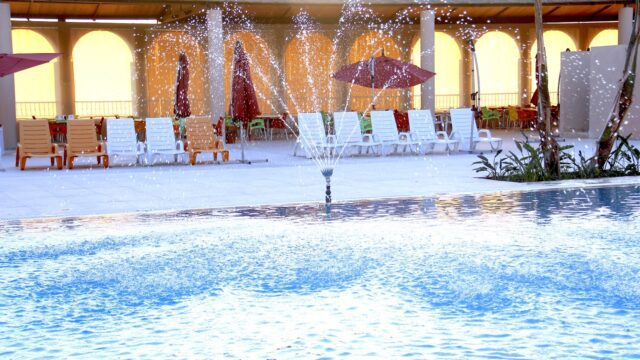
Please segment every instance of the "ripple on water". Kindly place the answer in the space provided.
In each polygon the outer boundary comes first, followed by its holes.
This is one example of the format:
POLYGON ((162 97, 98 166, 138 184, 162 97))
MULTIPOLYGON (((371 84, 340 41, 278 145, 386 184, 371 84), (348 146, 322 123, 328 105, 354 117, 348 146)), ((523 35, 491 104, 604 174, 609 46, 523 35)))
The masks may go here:
POLYGON ((640 198, 636 187, 596 193, 546 193, 520 194, 524 202, 491 200, 470 196, 448 201, 413 199, 339 206, 335 219, 327 223, 307 207, 231 211, 232 215, 200 211, 165 217, 159 215, 105 220, 82 219, 5 225, 0 228, 0 324, 1 357, 81 357, 99 353, 106 357, 143 357, 153 352, 161 357, 308 358, 378 357, 383 358, 451 358, 474 357, 501 358, 592 357, 633 358, 640 354, 640 258, 638 244, 640 198))

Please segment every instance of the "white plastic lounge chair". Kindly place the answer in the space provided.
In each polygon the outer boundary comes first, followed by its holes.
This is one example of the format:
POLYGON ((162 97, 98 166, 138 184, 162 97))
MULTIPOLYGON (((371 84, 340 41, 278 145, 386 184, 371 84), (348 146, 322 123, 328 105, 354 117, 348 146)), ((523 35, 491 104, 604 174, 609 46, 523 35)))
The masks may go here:
POLYGON ((450 137, 460 141, 461 147, 470 151, 470 152, 474 151, 479 143, 488 143, 492 151, 501 149, 502 145, 502 138, 493 137, 488 129, 477 129, 476 123, 472 109, 468 108, 450 109, 452 128, 452 132, 450 137))
POLYGON ((304 149, 307 158, 324 154, 328 151, 330 152, 334 151, 337 147, 335 136, 331 135, 328 138, 325 134, 325 130, 320 112, 316 112, 312 113, 299 113, 297 125, 299 132, 298 138, 295 146, 293 155, 296 156, 299 149, 304 149))
POLYGON ((111 118, 106 119, 107 129, 107 138, 106 147, 107 153, 112 160, 115 157, 126 157, 135 158, 137 163, 142 163, 144 156, 144 144, 138 141, 134 126, 133 118, 121 118, 119 119, 111 118))
POLYGON ((186 163, 188 159, 187 154, 184 149, 184 143, 180 140, 176 141, 172 119, 170 118, 147 118, 145 122, 146 132, 146 145, 148 161, 152 164, 154 164, 157 157, 162 156, 172 156, 177 163, 179 156, 186 163))
POLYGON ((334 126, 336 134, 336 140, 338 147, 343 147, 345 152, 351 147, 358 148, 358 154, 362 154, 363 149, 366 149, 365 154, 369 154, 370 149, 372 154, 382 154, 382 143, 378 142, 374 142, 371 134, 362 135, 359 118, 356 112, 333 112, 334 126))
POLYGON ((399 133, 397 127, 393 113, 393 111, 371 111, 371 119, 373 140, 376 142, 381 142, 383 145, 383 149, 387 146, 393 146, 393 152, 398 152, 398 148, 402 145, 404 153, 408 149, 417 154, 419 154, 419 142, 412 139, 409 133, 399 133))
POLYGON ((448 135, 445 131, 435 131, 435 121, 434 123, 430 110, 409 110, 408 113, 410 133, 414 140, 420 141, 420 145, 424 150, 425 155, 429 150, 433 151, 435 146, 439 144, 444 146, 444 148, 447 152, 452 151, 458 151, 459 141, 454 139, 450 139, 448 135))

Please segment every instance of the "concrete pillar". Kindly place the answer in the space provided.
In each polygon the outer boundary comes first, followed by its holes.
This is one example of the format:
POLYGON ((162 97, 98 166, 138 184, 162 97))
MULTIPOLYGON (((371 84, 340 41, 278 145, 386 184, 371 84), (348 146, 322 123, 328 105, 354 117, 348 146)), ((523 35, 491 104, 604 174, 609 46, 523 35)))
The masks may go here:
MULTIPOLYGON (((435 71, 435 58, 434 54, 435 44, 435 15, 433 11, 424 11, 420 13, 420 34, 421 56, 421 68, 431 71, 435 71)), ((422 109, 430 109, 433 113, 435 110, 435 78, 432 78, 421 85, 421 105, 422 109)))
MULTIPOLYGON (((272 113, 276 114, 284 112, 287 105, 288 96, 285 93, 283 83, 286 79, 285 70, 285 53, 287 44, 285 42, 286 35, 285 28, 280 26, 275 26, 268 43, 272 44, 271 55, 275 61, 278 68, 282 70, 282 71, 279 75, 277 71, 271 71, 271 76, 272 92, 270 100, 273 108, 260 109, 263 114, 272 113)), ((264 60, 269 61, 269 59, 264 60)))
POLYGON ((533 37, 536 33, 529 28, 521 29, 521 56, 519 64, 519 72, 520 76, 519 80, 520 98, 520 106, 528 106, 532 95, 535 90, 531 87, 530 70, 532 65, 531 62, 531 50, 533 41, 533 37))
POLYGON ((147 89, 146 66, 146 50, 147 44, 145 31, 141 30, 138 30, 139 32, 134 33, 134 64, 135 68, 134 75, 135 80, 134 97, 135 110, 140 117, 148 117, 147 100, 147 94, 146 87, 147 89))
POLYGON ((208 47, 208 71, 211 107, 211 113, 212 121, 216 123, 220 116, 224 116, 225 111, 224 106, 224 87, 222 83, 224 82, 224 44, 223 37, 222 14, 221 10, 217 9, 209 9, 206 17, 207 21, 208 47))
POLYGON ((460 107, 470 107, 472 106, 470 95, 472 91, 473 75, 472 69, 473 67, 473 59, 471 51, 470 52, 469 47, 466 43, 462 48, 461 70, 460 103, 460 107))
POLYGON ((73 48, 71 41, 70 30, 68 26, 61 26, 59 29, 59 42, 61 55, 59 59, 60 63, 60 97, 59 101, 60 105, 58 111, 61 114, 75 114, 75 88, 73 64, 72 59, 73 48))
POLYGON ((634 12, 632 7, 624 7, 619 10, 618 15, 618 45, 628 45, 633 31, 633 18, 634 12))
MULTIPOLYGON (((4 147, 7 149, 14 149, 17 143, 16 120, 16 103, 15 98, 14 75, 9 75, 4 77, 0 77, 0 121, 4 134, 4 147)), ((0 3, 0 53, 13 53, 12 47, 11 28, 11 17, 9 4, 5 3, 0 3)))

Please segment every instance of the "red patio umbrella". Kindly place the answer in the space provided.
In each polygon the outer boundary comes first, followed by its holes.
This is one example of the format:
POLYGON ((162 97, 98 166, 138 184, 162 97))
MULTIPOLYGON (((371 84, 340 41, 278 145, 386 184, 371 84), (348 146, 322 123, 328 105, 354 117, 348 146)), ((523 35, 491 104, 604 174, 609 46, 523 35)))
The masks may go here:
POLYGON ((373 88, 408 88, 422 83, 428 80, 435 75, 435 73, 421 68, 412 64, 384 56, 384 50, 381 57, 373 58, 344 66, 332 75, 335 79, 359 85, 365 87, 371 87, 373 93, 373 88))
POLYGON ((249 61, 240 41, 236 41, 234 49, 232 64, 231 95, 229 110, 231 117, 236 120, 240 120, 242 123, 240 127, 241 158, 240 163, 252 163, 249 161, 245 160, 244 147, 244 127, 260 113, 256 93, 251 78, 249 61))
POLYGON ((231 98, 229 106, 229 111, 232 118, 239 120, 246 124, 260 114, 257 97, 250 73, 250 66, 248 58, 244 51, 241 42, 237 41, 234 48, 232 77, 231 88, 231 98))
POLYGON ((0 77, 3 77, 7 75, 39 65, 46 63, 59 56, 59 53, 36 53, 14 54, 0 53, 0 77))
POLYGON ((179 56, 176 85, 176 96, 174 106, 174 114, 179 118, 185 118, 191 115, 190 103, 188 98, 189 76, 189 64, 188 59, 185 53, 181 52, 179 56))

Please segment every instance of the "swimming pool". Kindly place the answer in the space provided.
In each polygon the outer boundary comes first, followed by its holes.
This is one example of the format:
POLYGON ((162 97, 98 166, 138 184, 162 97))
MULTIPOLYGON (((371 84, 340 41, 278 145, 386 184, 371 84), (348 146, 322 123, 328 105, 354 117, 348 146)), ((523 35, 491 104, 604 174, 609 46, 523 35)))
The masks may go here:
POLYGON ((0 356, 22 358, 38 357, 259 358, 339 358, 368 356, 374 358, 459 358, 470 357, 513 358, 640 358, 640 187, 611 187, 607 188, 376 201, 336 205, 333 220, 325 221, 322 206, 268 207, 20 221, 0 222, 0 356))

